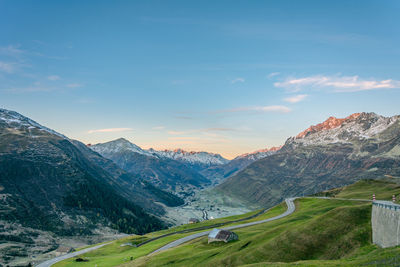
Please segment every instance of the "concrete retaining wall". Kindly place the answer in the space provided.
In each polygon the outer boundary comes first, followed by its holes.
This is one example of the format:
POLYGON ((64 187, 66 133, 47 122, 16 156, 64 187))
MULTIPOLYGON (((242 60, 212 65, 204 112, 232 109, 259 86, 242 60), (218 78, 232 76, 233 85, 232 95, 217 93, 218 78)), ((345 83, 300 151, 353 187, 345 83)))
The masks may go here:
POLYGON ((385 248, 400 245, 400 205, 394 204, 390 202, 386 201, 374 201, 372 207, 372 214, 371 218, 372 226, 372 233, 373 243, 381 247, 385 248))

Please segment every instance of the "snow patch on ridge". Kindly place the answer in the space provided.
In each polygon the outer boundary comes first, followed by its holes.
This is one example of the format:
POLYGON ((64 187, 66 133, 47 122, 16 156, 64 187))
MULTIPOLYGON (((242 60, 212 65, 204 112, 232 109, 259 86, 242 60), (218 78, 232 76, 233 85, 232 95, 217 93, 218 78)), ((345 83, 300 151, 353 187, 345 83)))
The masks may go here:
POLYGON ((109 142, 98 144, 90 146, 90 148, 101 155, 106 154, 116 153, 125 151, 129 151, 141 154, 148 156, 154 157, 154 155, 142 149, 138 146, 123 138, 120 138, 109 142))
POLYGON ((39 129, 37 130, 48 132, 48 133, 56 135, 64 139, 68 139, 67 137, 53 130, 41 125, 38 123, 14 111, 12 111, 0 108, 0 123, 4 123, 7 124, 7 127, 12 129, 19 130, 23 130, 24 128, 29 131, 35 129, 39 129))
POLYGON ((123 138, 121 138, 105 143, 92 145, 90 148, 95 151, 102 155, 104 154, 119 153, 117 152, 129 151, 152 157, 161 158, 165 158, 172 159, 191 164, 218 165, 224 164, 230 161, 217 154, 205 152, 188 152, 181 149, 171 150, 155 150, 151 148, 147 150, 145 150, 127 140, 123 138))
POLYGON ((228 163, 230 161, 220 156, 222 155, 212 153, 204 152, 185 151, 181 149, 169 150, 163 150, 159 151, 151 148, 147 151, 161 157, 168 158, 185 162, 192 164, 196 164, 213 165, 220 165, 228 163))
POLYGON ((356 139, 360 140, 374 138, 389 127, 398 120, 399 116, 387 117, 381 116, 374 113, 355 113, 346 118, 340 119, 333 117, 328 118, 325 122, 310 127, 295 137, 292 137, 288 139, 287 143, 294 143, 306 145, 341 143, 351 143, 352 140, 356 139))

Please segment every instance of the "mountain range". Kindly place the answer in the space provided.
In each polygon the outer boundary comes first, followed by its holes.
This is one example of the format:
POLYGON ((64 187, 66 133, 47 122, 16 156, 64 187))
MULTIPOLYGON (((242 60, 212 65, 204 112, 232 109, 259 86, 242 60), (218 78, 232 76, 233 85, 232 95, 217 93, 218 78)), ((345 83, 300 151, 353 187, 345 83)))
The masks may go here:
POLYGON ((95 145, 87 145, 71 139, 16 112, 0 108, 0 238, 13 245, 0 247, 0 254, 21 256, 53 250, 61 244, 60 238, 75 237, 99 236, 97 242, 105 240, 106 233, 144 233, 168 227, 164 220, 167 206, 172 207, 183 205, 187 197, 204 188, 213 187, 213 191, 253 206, 267 207, 272 206, 287 197, 311 194, 324 190, 352 183, 361 179, 400 176, 400 116, 386 117, 371 113, 356 113, 344 118, 329 117, 326 121, 310 127, 293 137, 288 138, 283 146, 264 149, 241 155, 232 160, 227 160, 220 155, 206 152, 188 152, 181 149, 167 150, 143 149, 123 138, 95 145))
POLYGON ((105 143, 89 146, 92 150, 111 160, 124 170, 132 174, 140 176, 145 180, 161 188, 172 192, 183 193, 190 191, 195 188, 201 188, 210 184, 210 181, 191 167, 191 163, 181 160, 175 160, 168 156, 166 156, 162 153, 158 154, 154 150, 148 151, 142 149, 136 145, 122 138, 105 143))
POLYGON ((342 119, 331 117, 322 123, 312 126, 294 137, 288 138, 282 148, 274 154, 254 162, 235 175, 227 179, 216 188, 221 192, 239 198, 244 201, 261 206, 273 205, 286 197, 311 194, 327 189, 349 184, 361 179, 400 175, 400 116, 386 117, 371 113, 356 113, 342 119))
POLYGON ((194 189, 200 189, 210 185, 219 183, 247 166, 251 163, 255 161, 273 154, 281 148, 279 147, 274 147, 270 149, 264 149, 241 155, 232 160, 225 159, 221 155, 207 152, 189 152, 181 149, 169 150, 155 150, 151 148, 147 150, 143 149, 127 140, 123 138, 121 138, 108 142, 88 146, 93 150, 116 163, 119 167, 128 172, 139 176, 157 186, 163 189, 186 196, 194 189))

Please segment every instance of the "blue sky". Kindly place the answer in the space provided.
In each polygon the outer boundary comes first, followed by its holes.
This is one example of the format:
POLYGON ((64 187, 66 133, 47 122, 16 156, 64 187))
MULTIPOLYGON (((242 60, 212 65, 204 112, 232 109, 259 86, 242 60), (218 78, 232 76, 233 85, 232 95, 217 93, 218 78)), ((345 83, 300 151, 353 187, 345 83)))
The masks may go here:
POLYGON ((120 137, 124 137, 145 148, 183 148, 188 150, 216 152, 230 158, 242 153, 283 144, 287 138, 331 116, 344 117, 356 112, 368 111, 387 116, 399 114, 400 86, 400 1, 294 1, 0 1, 0 107, 17 111, 72 138, 88 143, 104 142, 120 137))

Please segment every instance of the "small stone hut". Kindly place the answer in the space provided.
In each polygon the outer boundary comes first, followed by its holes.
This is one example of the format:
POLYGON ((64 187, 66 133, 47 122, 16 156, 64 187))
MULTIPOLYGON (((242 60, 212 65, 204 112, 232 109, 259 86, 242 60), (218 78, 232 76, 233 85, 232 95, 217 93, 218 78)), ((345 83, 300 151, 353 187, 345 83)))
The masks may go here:
POLYGON ((209 233, 208 238, 208 243, 222 241, 226 243, 234 240, 238 240, 238 236, 236 233, 226 230, 218 229, 214 229, 209 233))

